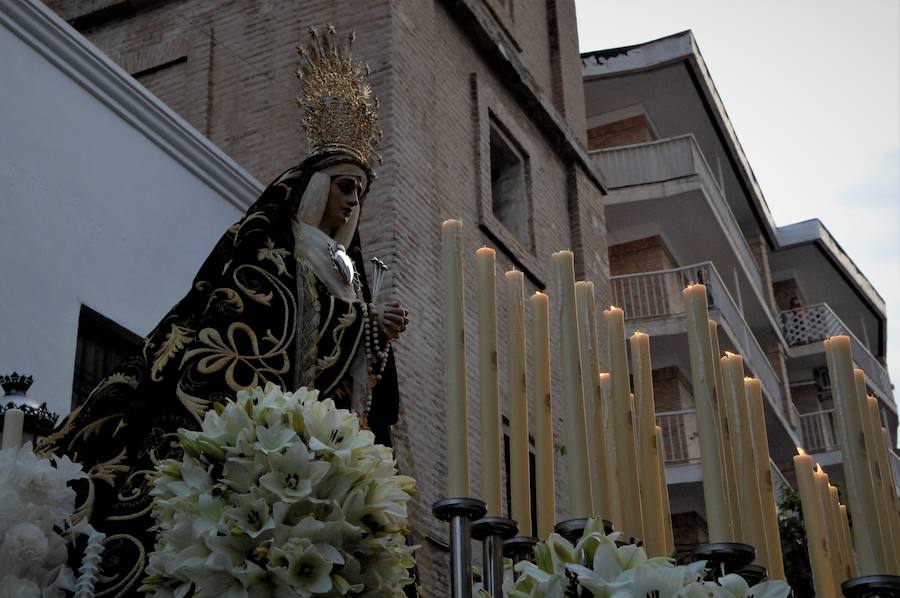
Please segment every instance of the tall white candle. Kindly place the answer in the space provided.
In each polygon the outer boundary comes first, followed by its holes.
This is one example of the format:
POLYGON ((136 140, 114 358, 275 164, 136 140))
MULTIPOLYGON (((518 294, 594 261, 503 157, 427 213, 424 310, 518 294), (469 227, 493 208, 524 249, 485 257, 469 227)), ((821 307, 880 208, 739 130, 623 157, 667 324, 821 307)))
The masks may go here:
POLYGON ((750 422, 758 472, 758 482, 762 504, 762 512, 767 543, 768 560, 766 564, 769 579, 785 580, 785 576, 776 504, 771 471, 767 429, 760 380, 753 378, 745 378, 744 382, 749 411, 750 422))
POLYGON ((476 259, 478 276, 479 362, 480 436, 481 466, 480 482, 481 498, 485 501, 488 516, 502 516, 501 495, 501 412, 499 400, 498 375, 496 283, 495 251, 487 246, 476 250, 476 259))
POLYGON ((630 385, 624 326, 624 311, 617 307, 612 306, 603 312, 606 324, 611 380, 612 407, 617 463, 617 473, 625 537, 644 538, 644 533, 640 499, 640 491, 637 473, 637 459, 634 416, 630 403, 630 385))
POLYGON ((807 540, 807 546, 812 573, 815 592, 816 597, 831 598, 836 596, 828 554, 824 518, 815 482, 811 457, 798 448, 798 455, 793 457, 795 472, 797 480, 807 540))
POLYGON ((865 396, 862 406, 865 411, 863 415, 866 425, 866 440, 869 453, 871 457, 870 465, 873 477, 884 545, 889 571, 893 574, 898 574, 898 550, 900 550, 900 537, 894 536, 897 528, 896 522, 898 515, 894 510, 891 497, 895 490, 887 485, 890 478, 888 456, 885 452, 881 432, 878 400, 872 396, 865 396))
POLYGON ((757 551, 756 562, 765 566, 768 562, 768 545, 766 537, 759 483, 759 469, 754 448, 752 430, 745 388, 742 356, 729 353, 720 360, 728 408, 729 422, 734 422, 733 430, 738 442, 733 448, 737 463, 738 471, 742 473, 737 476, 741 499, 740 519, 745 541, 755 547, 757 551))
POLYGON ((588 435, 588 448, 590 456, 593 516, 610 519, 609 498, 602 488, 608 476, 606 465, 606 438, 596 430, 602 430, 602 412, 599 372, 599 357, 595 309, 594 284, 588 281, 578 281, 575 286, 579 320, 579 336, 581 353, 582 383, 587 418, 596 432, 588 435), (601 427, 596 427, 599 421, 601 427))
POLYGON ((691 284, 683 291, 696 413, 700 444, 704 499, 710 542, 726 542, 732 539, 731 519, 727 509, 727 489, 723 474, 723 461, 720 448, 719 425, 716 402, 715 371, 708 325, 709 317, 706 290, 703 284, 691 284))
POLYGON ((18 448, 22 443, 24 420, 24 412, 16 408, 10 408, 5 411, 4 419, 2 441, 2 449, 13 448, 18 448))
POLYGON ((850 577, 857 577, 857 568, 855 552, 853 546, 849 524, 849 520, 846 505, 840 503, 839 507, 840 511, 840 517, 844 544, 847 546, 847 552, 849 563, 850 577))
POLYGON ((843 581, 838 538, 839 530, 836 525, 836 519, 832 513, 828 479, 827 475, 818 463, 814 472, 814 479, 822 511, 825 531, 827 553, 836 595, 841 593, 840 586, 843 581))
POLYGON ((853 522, 852 532, 861 575, 873 575, 886 572, 887 565, 882 543, 872 480, 861 418, 861 399, 858 395, 853 370, 849 336, 835 336, 825 340, 825 346, 838 432, 843 455, 842 464, 849 501, 850 515, 853 522))
MULTIPOLYGON (((897 481, 890 466, 886 467, 887 475, 885 482, 888 492, 888 503, 890 511, 894 516, 891 520, 892 532, 892 537, 896 540, 900 540, 900 498, 897 494, 897 481)), ((890 451, 890 437, 885 427, 880 427, 880 432, 882 440, 881 448, 884 452, 884 458, 886 462, 889 458, 888 451, 890 451)), ((900 551, 898 551, 898 560, 896 564, 896 569, 900 574, 900 551)))
POLYGON ((671 555, 674 551, 674 539, 672 523, 670 502, 664 460, 664 448, 662 434, 662 430, 660 426, 655 426, 655 433, 657 441, 658 453, 658 471, 663 500, 663 518, 665 534, 666 548, 666 555, 671 555))
POLYGON ((539 538, 546 539, 553 530, 556 522, 555 493, 555 478, 553 456, 553 423, 551 401, 551 386, 549 332, 549 310, 548 297, 543 293, 537 292, 532 295, 534 366, 533 403, 535 411, 535 436, 537 533, 539 538))
POLYGON ((524 276, 522 272, 514 270, 505 273, 507 295, 508 385, 510 432, 510 482, 512 519, 518 522, 520 536, 532 536, 530 481, 527 394, 525 352, 524 276))
POLYGON ((608 475, 604 483, 610 506, 610 519, 615 529, 621 531, 624 525, 622 515, 617 472, 618 468, 614 438, 612 410, 611 377, 609 373, 604 372, 599 375, 601 394, 601 404, 603 423, 602 429, 604 438, 611 440, 606 447, 606 464, 608 475))
POLYGON ((847 539, 844 535, 840 512, 840 506, 838 493, 838 489, 834 486, 829 484, 829 492, 831 500, 831 506, 832 514, 836 528, 836 532, 838 545, 838 552, 840 560, 840 573, 841 581, 851 578, 853 575, 850 567, 849 548, 846 541, 847 539))
POLYGON ((566 457, 570 490, 570 517, 588 517, 592 511, 592 504, 589 463, 587 457, 587 439, 580 353, 574 271, 574 255, 569 251, 560 251, 553 254, 559 320, 563 400, 565 407, 566 457))
POLYGON ((463 230, 463 221, 450 219, 442 223, 442 260, 444 284, 444 349, 447 421, 446 434, 448 474, 448 497, 464 497, 469 495, 467 395, 466 384, 464 315, 463 230))
POLYGON ((734 542, 744 542, 740 514, 741 503, 737 479, 738 472, 733 451, 734 442, 732 438, 731 425, 729 420, 720 360, 720 347, 718 337, 718 325, 714 319, 708 321, 711 344, 712 361, 715 367, 716 406, 719 426, 718 437, 720 442, 723 466, 722 476, 727 490, 726 495, 726 508, 732 529, 734 542))
POLYGON ((649 336, 641 332, 636 332, 630 337, 634 386, 637 408, 636 415, 640 432, 638 436, 639 471, 645 544, 650 556, 664 556, 666 552, 665 529, 663 519, 663 502, 662 493, 665 489, 660 484, 656 430, 656 421, 649 336))

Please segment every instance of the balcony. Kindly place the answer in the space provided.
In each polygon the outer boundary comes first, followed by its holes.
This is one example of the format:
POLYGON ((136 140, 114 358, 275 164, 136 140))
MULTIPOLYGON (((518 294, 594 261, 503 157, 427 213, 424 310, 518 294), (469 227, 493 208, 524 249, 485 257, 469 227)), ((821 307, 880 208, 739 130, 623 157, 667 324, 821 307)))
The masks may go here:
POLYGON ((783 334, 789 347, 808 347, 817 352, 825 351, 821 342, 833 335, 847 335, 851 340, 853 358, 857 365, 865 372, 868 383, 889 405, 893 405, 893 393, 889 375, 885 367, 873 356, 864 343, 862 343, 825 302, 794 310, 786 310, 779 313, 779 320, 783 334))
POLYGON ((631 229, 641 224, 655 223, 679 249, 685 260, 712 259, 730 272, 732 268, 741 272, 743 294, 763 302, 761 274, 746 239, 719 183, 692 134, 640 144, 599 150, 591 153, 595 162, 603 173, 609 188, 616 191, 606 198, 608 229, 627 239, 631 229))
POLYGON ((800 415, 804 450, 810 453, 827 452, 839 449, 836 426, 833 409, 827 409, 800 415))
MULTIPOLYGON (((814 412, 801 414, 800 418, 803 437, 803 448, 810 453, 834 453, 829 456, 822 455, 823 463, 834 464, 841 463, 842 459, 838 453, 840 447, 834 409, 827 409, 814 412)), ((895 485, 900 490, 900 458, 895 451, 889 448, 888 454, 895 485)))
POLYGON ((707 286, 710 314, 730 336, 737 352, 743 356, 747 367, 760 381, 765 392, 772 401, 780 400, 782 395, 778 379, 769 361, 712 263, 707 262, 670 270, 614 276, 611 279, 614 303, 623 308, 627 320, 648 320, 659 319, 660 329, 654 332, 652 323, 640 323, 645 331, 665 334, 683 331, 681 322, 666 326, 662 320, 674 317, 683 318, 686 311, 681 292, 690 282, 702 282, 707 286))
POLYGON ((669 466, 700 463, 700 451, 698 437, 698 429, 695 409, 683 410, 657 413, 656 418, 662 433, 664 463, 669 466))
MULTIPOLYGON (((639 329, 657 338, 654 346, 661 360, 654 357, 654 363, 663 364, 667 359, 684 371, 690 371, 684 321, 685 307, 681 291, 691 282, 704 282, 708 292, 710 317, 716 320, 723 335, 721 348, 733 350, 743 356, 747 374, 759 378, 767 404, 766 414, 770 437, 770 449, 776 460, 793 453, 800 440, 799 417, 792 403, 786 417, 781 384, 767 356, 758 343, 755 336, 712 263, 703 263, 669 270, 613 276, 611 282, 614 303, 624 309, 628 325, 631 330, 639 329)), ((696 454, 673 448, 672 456, 689 460, 695 458, 696 454)))
MULTIPOLYGON (((668 483, 695 482, 702 480, 700 468, 696 466, 701 462, 696 415, 695 409, 681 410, 657 413, 656 418, 662 432, 664 462, 667 468, 673 469, 693 465, 691 473, 678 475, 673 471, 671 475, 667 474, 668 483)), ((774 496, 778 502, 784 489, 790 486, 782 473, 770 458, 770 467, 772 474, 774 496)), ((896 471, 900 472, 900 456, 896 462, 896 471)))

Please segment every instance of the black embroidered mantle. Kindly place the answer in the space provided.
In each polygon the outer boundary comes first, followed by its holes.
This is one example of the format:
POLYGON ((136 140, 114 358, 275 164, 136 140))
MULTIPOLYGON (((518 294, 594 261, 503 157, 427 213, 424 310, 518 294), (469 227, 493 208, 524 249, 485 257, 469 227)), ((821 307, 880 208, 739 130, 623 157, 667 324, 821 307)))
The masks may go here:
MULTIPOLYGON (((90 478, 78 488, 78 515, 88 516, 94 527, 107 535, 97 596, 125 596, 135 594, 155 541, 147 476, 161 459, 181 457, 176 432, 179 427, 195 429, 212 403, 229 399, 239 388, 272 382, 290 391, 304 385, 318 388, 316 360, 324 351, 335 352, 334 335, 328 333, 341 318, 322 322, 319 310, 325 301, 331 309, 357 312, 355 322, 339 336, 337 363, 323 371, 322 382, 337 390, 347 372, 344 361, 352 360, 362 322, 361 305, 333 300, 302 261, 295 258, 291 219, 314 170, 351 160, 342 154, 313 157, 284 173, 268 186, 242 219, 225 233, 201 267, 190 290, 146 338, 142 350, 125 361, 101 381, 84 404, 74 411, 37 450, 44 454, 66 454, 83 465, 90 478), (318 339, 303 338, 297 331, 307 329, 318 331, 318 339)), ((397 420, 398 402, 396 373, 392 355, 380 383, 374 389, 369 424, 379 442, 390 443, 389 428, 397 420)), ((348 251, 358 272, 365 273, 357 235, 348 251)), ((359 284, 364 298, 369 296, 364 274, 359 284)))

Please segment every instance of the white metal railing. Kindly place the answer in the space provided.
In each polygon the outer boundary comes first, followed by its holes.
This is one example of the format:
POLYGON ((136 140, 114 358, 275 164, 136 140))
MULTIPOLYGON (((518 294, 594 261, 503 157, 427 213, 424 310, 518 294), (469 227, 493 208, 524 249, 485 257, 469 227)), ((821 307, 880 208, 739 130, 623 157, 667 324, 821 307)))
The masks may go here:
POLYGON ((818 452, 825 452, 839 449, 837 431, 833 408, 814 412, 801 414, 800 420, 804 450, 811 453, 818 452))
POLYGON ((700 453, 696 412, 693 408, 685 410, 656 413, 656 420, 662 431, 664 461, 666 465, 674 465, 696 463, 700 462, 700 453))
POLYGON ((749 370, 748 375, 755 375, 770 398, 780 411, 782 397, 781 386, 768 358, 760 346, 711 261, 680 268, 660 271, 613 276, 611 282, 614 303, 624 309, 626 319, 632 320, 671 316, 682 316, 686 312, 681 292, 689 282, 702 282, 707 286, 710 310, 717 310, 735 337, 735 349, 742 355, 749 370))
POLYGON ((727 234, 733 241, 741 259, 757 279, 758 287, 762 284, 761 274, 744 235, 728 203, 720 182, 709 166, 693 134, 684 135, 640 144, 610 148, 592 152, 609 188, 625 187, 666 181, 691 176, 697 176, 710 198, 711 208, 719 218, 727 234))
POLYGON ((889 459, 891 466, 893 474, 893 478, 896 488, 900 491, 900 456, 897 455, 891 447, 888 448, 889 459))
POLYGON ((780 501, 785 488, 791 488, 790 484, 771 458, 770 459, 770 470, 772 475, 773 489, 773 494, 777 505, 780 501))
POLYGON ((859 340, 827 303, 820 303, 805 307, 780 312, 779 318, 782 331, 789 346, 797 346, 819 342, 833 335, 846 335, 850 337, 854 361, 866 374, 869 381, 888 397, 893 397, 889 374, 885 367, 874 357, 864 343, 859 340))

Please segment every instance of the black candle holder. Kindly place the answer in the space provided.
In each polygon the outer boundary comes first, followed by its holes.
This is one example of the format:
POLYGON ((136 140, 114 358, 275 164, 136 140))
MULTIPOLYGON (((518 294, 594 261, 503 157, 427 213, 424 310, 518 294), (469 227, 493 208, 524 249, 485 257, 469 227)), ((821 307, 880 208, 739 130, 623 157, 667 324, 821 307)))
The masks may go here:
MULTIPOLYGON (((574 545, 582 536, 589 520, 587 517, 575 518, 562 521, 555 525, 554 531, 563 537, 574 545)), ((608 534, 614 531, 612 523, 604 519, 603 522, 604 532, 608 534)))
POLYGON ((514 565, 522 561, 534 562, 534 547, 539 541, 538 537, 528 536, 515 536, 505 540, 503 544, 505 557, 512 559, 514 565))
POLYGON ((723 574, 737 573, 741 569, 750 564, 756 556, 756 549, 752 545, 730 542, 699 544, 692 553, 692 562, 707 560, 705 576, 707 580, 713 581, 723 574))
POLYGON ((840 585, 843 595, 847 598, 900 598, 900 576, 892 575, 872 575, 848 579, 840 585))
POLYGON ((472 523, 472 537, 482 543, 483 557, 483 565, 482 578, 484 582, 484 588, 492 597, 502 597, 504 541, 515 536, 518 530, 518 525, 514 520, 502 517, 491 516, 482 518, 472 523))
POLYGON ((449 522, 450 532, 451 576, 451 598, 472 598, 472 588, 471 522, 484 516, 487 510, 484 501, 469 497, 456 497, 442 500, 433 504, 432 511, 435 517, 443 521, 449 522))
POLYGON ((767 579, 767 569, 760 565, 749 564, 745 566, 737 571, 736 573, 744 579, 747 583, 751 587, 767 579))

